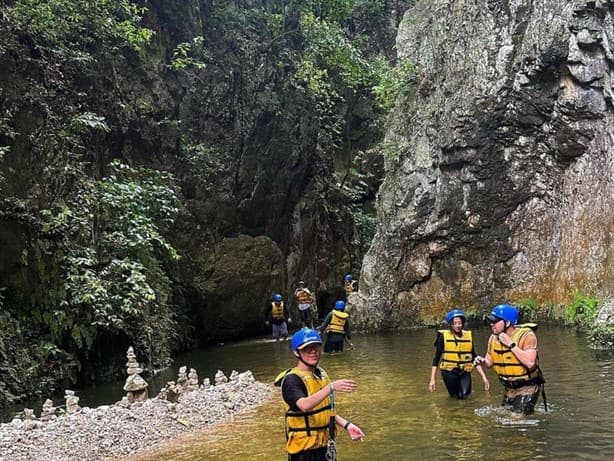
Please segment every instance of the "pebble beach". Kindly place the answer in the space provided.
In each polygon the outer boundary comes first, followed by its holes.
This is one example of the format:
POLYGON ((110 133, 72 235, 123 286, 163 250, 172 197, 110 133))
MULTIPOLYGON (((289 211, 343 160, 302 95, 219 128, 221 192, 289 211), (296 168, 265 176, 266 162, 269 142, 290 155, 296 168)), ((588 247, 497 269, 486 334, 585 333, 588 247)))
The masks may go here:
POLYGON ((0 461, 27 461, 112 460, 151 450, 161 443, 183 434, 200 430, 222 421, 243 410, 250 409, 264 402, 273 392, 273 386, 256 381, 250 371, 240 373, 233 372, 227 382, 222 382, 181 393, 177 402, 154 398, 126 405, 125 401, 94 408, 80 408, 76 413, 59 415, 48 421, 17 419, 0 425, 0 461))

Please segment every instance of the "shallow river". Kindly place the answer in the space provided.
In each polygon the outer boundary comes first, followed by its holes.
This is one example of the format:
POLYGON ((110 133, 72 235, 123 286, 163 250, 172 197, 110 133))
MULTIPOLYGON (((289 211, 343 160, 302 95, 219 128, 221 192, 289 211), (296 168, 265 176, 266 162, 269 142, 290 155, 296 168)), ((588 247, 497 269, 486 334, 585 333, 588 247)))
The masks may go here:
MULTIPOLYGON (((324 355, 321 364, 334 379, 353 378, 358 382, 358 390, 352 394, 337 394, 336 401, 339 413, 359 425, 367 435, 363 442, 350 442, 343 430, 338 437, 338 459, 342 461, 359 460, 514 460, 614 460, 614 353, 589 350, 583 336, 570 329, 542 325, 538 331, 540 358, 545 377, 549 411, 545 413, 541 397, 534 415, 517 418, 499 408, 503 389, 492 371, 487 370, 492 390, 485 392, 479 375, 474 374, 472 395, 464 402, 449 397, 438 375, 437 390, 431 394, 428 388, 435 330, 425 329, 393 334, 354 337, 355 350, 333 355, 324 355)), ((272 399, 256 409, 215 427, 165 445, 163 450, 133 459, 183 461, 285 460, 282 402, 277 393, 272 399)), ((173 369, 149 381, 154 395, 166 381, 176 379, 178 366, 185 365, 197 369, 201 380, 205 377, 212 379, 219 368, 229 375, 233 369, 239 371, 251 370, 258 381, 272 382, 277 373, 295 364, 287 342, 248 341, 199 350, 177 358, 173 369)), ((122 382, 101 387, 77 390, 82 405, 93 406, 120 400, 122 382)), ((487 327, 480 325, 473 328, 477 352, 483 354, 488 334, 487 327)))
MULTIPOLYGON (((448 397, 440 377, 434 394, 427 392, 435 331, 424 329, 397 334, 354 337, 355 350, 323 357, 321 364, 333 378, 353 378, 360 384, 356 393, 338 394, 336 398, 339 413, 359 425, 368 437, 362 442, 350 442, 343 431, 338 438, 338 460, 536 460, 614 460, 614 354, 588 350, 585 339, 573 330, 544 326, 538 330, 540 357, 545 377, 549 411, 545 413, 541 397, 534 415, 518 417, 499 409, 503 389, 492 372, 487 370, 492 390, 486 392, 478 375, 474 373, 474 390, 468 400, 460 401, 448 397)), ((230 422, 166 446, 164 450, 138 460, 285 460, 282 408, 277 397, 257 409, 230 422)), ((223 346, 183 356, 177 363, 208 371, 200 376, 212 376, 219 367, 228 375, 232 369, 252 371, 257 379, 270 382, 279 371, 293 364, 286 343, 250 342, 223 346)), ((478 353, 483 353, 488 332, 484 326, 473 327, 478 353)))

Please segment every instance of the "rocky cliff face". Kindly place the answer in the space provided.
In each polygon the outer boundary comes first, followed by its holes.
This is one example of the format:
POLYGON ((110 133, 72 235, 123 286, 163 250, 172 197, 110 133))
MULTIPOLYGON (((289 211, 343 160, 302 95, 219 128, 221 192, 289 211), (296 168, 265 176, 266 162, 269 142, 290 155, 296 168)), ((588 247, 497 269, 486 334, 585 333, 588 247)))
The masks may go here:
POLYGON ((418 2, 406 12, 397 41, 399 56, 415 63, 419 72, 404 98, 400 99, 388 138, 397 156, 388 158, 386 178, 378 197, 379 229, 363 264, 359 296, 354 296, 354 321, 368 328, 387 328, 408 325, 433 315, 437 318, 452 305, 482 310, 496 302, 532 298, 541 303, 564 303, 575 289, 595 296, 611 293, 613 285, 614 185, 614 121, 613 96, 614 1, 505 0, 473 1, 431 0, 418 2))

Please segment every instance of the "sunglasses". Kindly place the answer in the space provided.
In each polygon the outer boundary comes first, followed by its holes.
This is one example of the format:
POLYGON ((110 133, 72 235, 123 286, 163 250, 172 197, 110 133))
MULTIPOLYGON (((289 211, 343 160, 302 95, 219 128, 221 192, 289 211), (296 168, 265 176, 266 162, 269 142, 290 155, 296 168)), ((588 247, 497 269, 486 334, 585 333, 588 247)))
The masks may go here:
POLYGON ((310 344, 312 345, 308 345, 303 348, 300 349, 301 352, 311 353, 314 352, 319 352, 321 349, 321 345, 319 344, 310 344))

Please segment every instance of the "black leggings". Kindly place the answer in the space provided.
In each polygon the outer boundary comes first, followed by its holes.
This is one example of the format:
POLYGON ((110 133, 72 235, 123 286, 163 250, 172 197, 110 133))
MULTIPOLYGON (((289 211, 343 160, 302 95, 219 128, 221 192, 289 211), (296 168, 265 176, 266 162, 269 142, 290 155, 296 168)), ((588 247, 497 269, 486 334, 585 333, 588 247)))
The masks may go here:
POLYGON ((450 396, 460 399, 465 399, 470 395, 472 388, 471 374, 465 371, 461 371, 457 370, 451 371, 442 370, 441 372, 442 378, 450 396))
POLYGON ((327 448, 319 448, 310 450, 302 451, 296 454, 288 455, 288 461, 326 461, 326 456, 327 448))

